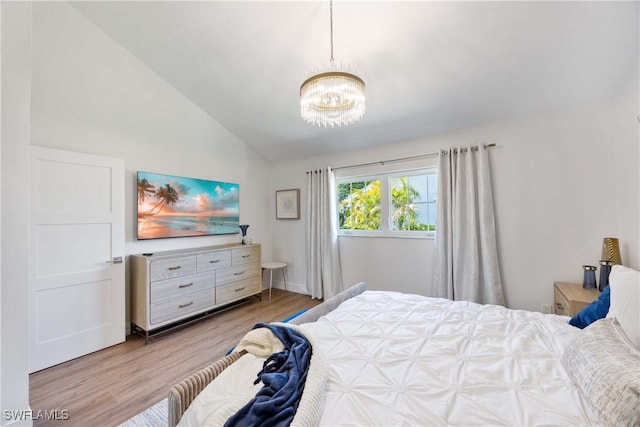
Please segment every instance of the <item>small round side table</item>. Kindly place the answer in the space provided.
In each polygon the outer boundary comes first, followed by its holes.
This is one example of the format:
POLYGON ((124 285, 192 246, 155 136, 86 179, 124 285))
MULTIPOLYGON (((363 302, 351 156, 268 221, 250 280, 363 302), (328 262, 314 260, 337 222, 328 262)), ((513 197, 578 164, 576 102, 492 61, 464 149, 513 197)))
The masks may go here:
POLYGON ((271 293, 273 277, 273 270, 280 270, 281 272, 285 287, 285 291, 287 288, 285 271, 287 267, 287 264, 283 262, 266 262, 262 264, 262 270, 264 274, 264 270, 269 270, 270 274, 269 287, 269 301, 271 301, 271 293))

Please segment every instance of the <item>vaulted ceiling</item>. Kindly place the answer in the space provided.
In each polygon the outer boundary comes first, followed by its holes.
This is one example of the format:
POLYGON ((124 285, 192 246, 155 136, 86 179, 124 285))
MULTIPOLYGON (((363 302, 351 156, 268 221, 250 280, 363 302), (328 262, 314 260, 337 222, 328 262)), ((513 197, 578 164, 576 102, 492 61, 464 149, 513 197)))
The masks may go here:
POLYGON ((617 94, 638 67, 639 2, 468 2, 334 1, 334 36, 336 61, 355 65, 367 86, 367 113, 361 121, 344 128, 322 128, 309 125, 300 118, 298 93, 300 84, 320 64, 329 60, 329 1, 139 1, 72 1, 72 6, 236 136, 274 162, 418 138, 484 123, 503 121, 550 111, 604 102, 617 94))

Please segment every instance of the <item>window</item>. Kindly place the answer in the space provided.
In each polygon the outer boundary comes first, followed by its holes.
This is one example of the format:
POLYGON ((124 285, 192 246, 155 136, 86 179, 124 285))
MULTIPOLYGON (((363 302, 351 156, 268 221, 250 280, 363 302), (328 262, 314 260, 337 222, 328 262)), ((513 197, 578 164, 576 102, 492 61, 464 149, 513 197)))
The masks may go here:
POLYGON ((435 168, 379 174, 368 176, 336 178, 337 190, 338 226, 340 235, 361 235, 407 237, 427 237, 434 236, 436 216, 437 176, 435 168))

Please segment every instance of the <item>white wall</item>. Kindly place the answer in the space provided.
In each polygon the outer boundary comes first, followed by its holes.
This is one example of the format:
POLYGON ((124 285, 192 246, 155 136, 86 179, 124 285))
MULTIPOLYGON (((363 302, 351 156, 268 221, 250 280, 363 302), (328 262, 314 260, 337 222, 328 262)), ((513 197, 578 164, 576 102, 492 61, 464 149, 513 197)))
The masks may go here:
POLYGON ((34 3, 32 144, 121 158, 125 160, 127 200, 126 236, 128 253, 205 245, 240 241, 239 236, 141 241, 135 241, 135 172, 139 170, 240 183, 241 222, 251 223, 250 229, 259 242, 269 235, 261 210, 266 201, 265 187, 269 170, 267 162, 133 56, 65 3, 34 3))
POLYGON ((28 207, 26 195, 28 191, 27 171, 29 139, 29 112, 31 57, 31 4, 26 2, 1 2, 0 7, 1 12, 2 58, 2 89, 1 202, 1 281, 0 384, 0 407, 2 415, 0 425, 32 425, 30 420, 17 421, 14 417, 4 415, 6 411, 28 410, 29 406, 27 353, 28 349, 27 335, 27 263, 28 257, 27 246, 28 238, 27 229, 28 207))
MULTIPOLYGON (((637 72, 626 92, 630 96, 611 104, 469 129, 434 137, 366 150, 271 166, 64 2, 33 3, 33 31, 31 35, 28 3, 2 3, 3 115, 15 114, 14 129, 2 127, 2 206, 1 383, 0 395, 2 408, 24 408, 28 403, 28 381, 26 363, 27 281, 26 256, 27 231, 26 198, 29 129, 31 144, 121 158, 125 160, 127 189, 127 254, 238 241, 239 237, 208 237, 137 242, 134 236, 135 212, 135 171, 142 170, 237 182, 241 189, 241 221, 251 224, 250 234, 263 244, 263 258, 290 262, 289 279, 296 289, 305 291, 305 220, 274 220, 274 189, 302 188, 302 218, 305 214, 305 170, 331 165, 336 166, 420 154, 455 145, 495 142, 500 146, 491 152, 502 271, 509 307, 539 309, 539 304, 552 302, 552 280, 581 280, 581 264, 598 262, 602 237, 615 236, 621 240, 623 261, 634 268, 640 267, 638 216, 639 180, 637 72), (29 127, 27 91, 30 69, 31 37, 33 41, 32 115, 29 127), (7 34, 14 40, 12 56, 5 56, 7 34), (16 60, 14 72, 6 74, 8 60, 16 60), (15 129, 17 138, 10 140, 5 135, 15 129), (15 85, 6 90, 9 77, 15 85)), ((341 239, 344 282, 366 281, 372 289, 394 289, 428 294, 434 240, 341 239)))
MULTIPOLYGON (((121 158, 126 162, 126 254, 237 242, 240 235, 161 240, 139 242, 135 240, 135 171, 140 170, 240 183, 240 222, 251 224, 250 235, 263 244, 264 257, 270 257, 270 234, 263 207, 268 204, 269 164, 240 141, 65 3, 2 2, 2 99, 3 115, 2 138, 2 277, 0 394, 2 409, 28 409, 27 328, 27 301, 28 185, 28 144, 121 158)), ((3 414, 2 424, 12 423, 3 414)))
POLYGON ((41 146, 120 158, 125 161, 126 205, 126 254, 220 244, 241 241, 239 235, 136 241, 136 170, 238 183, 240 187, 240 222, 250 224, 249 235, 263 244, 263 256, 270 257, 270 234, 263 207, 267 204, 269 173, 268 163, 171 86, 67 4, 60 2, 40 2, 33 6, 33 86, 31 126, 31 144, 41 146))
MULTIPOLYGON (((510 308, 540 310, 540 305, 553 303, 553 280, 582 281, 582 264, 598 264, 603 237, 618 237, 621 244, 623 263, 635 268, 640 268, 639 233, 639 183, 638 82, 637 72, 623 92, 626 96, 607 104, 467 129, 417 141, 392 144, 376 148, 279 164, 274 170, 273 189, 302 188, 302 220, 294 222, 274 221, 273 253, 281 260, 290 263, 290 281, 298 288, 305 289, 304 223, 306 190, 305 171, 330 165, 334 167, 436 152, 439 148, 472 144, 495 143, 499 146, 490 151, 499 251, 505 297, 510 308)), ((396 290, 429 295, 433 266, 434 240, 414 240, 340 237, 340 245, 343 276, 346 286, 364 279, 370 289, 396 290)))

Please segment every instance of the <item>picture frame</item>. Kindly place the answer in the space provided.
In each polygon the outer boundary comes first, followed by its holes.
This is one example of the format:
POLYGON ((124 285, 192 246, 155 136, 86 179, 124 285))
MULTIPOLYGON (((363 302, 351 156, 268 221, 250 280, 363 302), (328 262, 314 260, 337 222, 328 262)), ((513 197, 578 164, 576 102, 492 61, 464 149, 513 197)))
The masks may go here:
POLYGON ((276 219, 300 219, 300 189, 288 189, 286 190, 276 190, 276 219))

